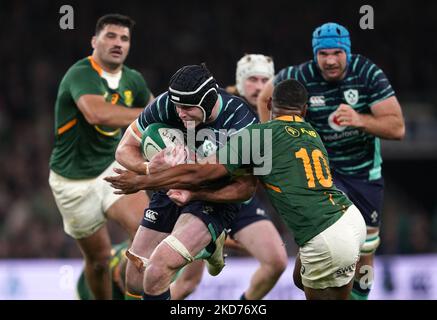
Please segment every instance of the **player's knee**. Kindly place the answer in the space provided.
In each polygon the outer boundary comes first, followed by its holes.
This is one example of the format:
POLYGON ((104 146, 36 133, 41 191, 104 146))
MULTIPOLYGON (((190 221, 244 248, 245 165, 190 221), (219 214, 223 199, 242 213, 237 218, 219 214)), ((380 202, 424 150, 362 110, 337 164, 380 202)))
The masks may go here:
POLYGON ((95 255, 97 256, 88 257, 84 260, 89 269, 90 268, 93 273, 102 273, 109 272, 109 269, 110 255, 95 255))
POLYGON ((142 281, 143 283, 144 272, 140 272, 137 267, 135 267, 133 263, 129 261, 127 266, 126 273, 126 288, 129 293, 137 295, 141 295, 143 291, 143 286, 142 281))
POLYGON ((268 263, 268 269, 269 269, 272 276, 273 277, 278 277, 283 273, 287 266, 288 261, 287 260, 287 255, 278 253, 278 254, 273 255, 267 259, 268 263))
POLYGON ((150 260, 149 264, 145 270, 145 282, 151 283, 152 284, 158 282, 162 279, 168 278, 169 277, 171 273, 171 269, 169 268, 168 264, 164 263, 164 261, 156 261, 150 260))
POLYGON ((283 254, 279 255, 275 263, 276 263, 276 267, 278 272, 281 274, 284 272, 287 267, 288 261, 287 255, 286 254, 283 254))
POLYGON ((286 263, 281 260, 278 260, 276 264, 270 264, 269 269, 270 269, 271 277, 274 278, 279 278, 286 268, 286 263))

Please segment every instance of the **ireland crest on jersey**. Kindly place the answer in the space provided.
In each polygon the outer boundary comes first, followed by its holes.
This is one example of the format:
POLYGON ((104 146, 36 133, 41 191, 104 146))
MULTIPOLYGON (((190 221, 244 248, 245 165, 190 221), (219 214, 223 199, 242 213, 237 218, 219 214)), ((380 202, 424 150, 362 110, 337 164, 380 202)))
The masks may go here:
POLYGON ((350 89, 345 91, 344 92, 344 96, 347 103, 348 104, 352 106, 356 104, 358 104, 357 103, 359 99, 359 94, 358 90, 354 89, 350 89))

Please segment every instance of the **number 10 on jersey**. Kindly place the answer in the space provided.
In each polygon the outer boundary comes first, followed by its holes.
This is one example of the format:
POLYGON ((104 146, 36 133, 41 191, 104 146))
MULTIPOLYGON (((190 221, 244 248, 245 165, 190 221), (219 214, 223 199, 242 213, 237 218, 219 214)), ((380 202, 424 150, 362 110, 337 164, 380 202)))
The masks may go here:
POLYGON ((317 180, 320 185, 327 188, 332 186, 333 183, 329 167, 327 161, 319 149, 314 149, 311 153, 311 160, 308 153, 308 152, 305 148, 301 148, 295 153, 295 157, 302 160, 309 188, 316 188, 315 181, 314 171, 315 171, 317 180), (325 170, 327 176, 326 177, 322 169, 322 165, 325 170))

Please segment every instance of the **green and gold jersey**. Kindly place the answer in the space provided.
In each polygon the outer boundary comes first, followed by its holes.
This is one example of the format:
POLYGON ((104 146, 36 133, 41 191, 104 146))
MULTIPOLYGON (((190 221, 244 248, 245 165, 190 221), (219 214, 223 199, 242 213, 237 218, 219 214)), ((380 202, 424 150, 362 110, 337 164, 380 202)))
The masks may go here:
POLYGON ((145 107, 150 98, 151 94, 144 79, 139 72, 124 66, 118 78, 112 79, 90 56, 77 62, 67 71, 60 84, 55 105, 55 142, 50 161, 50 168, 62 176, 72 179, 84 179, 96 177, 100 174, 113 162, 116 148, 121 138, 121 129, 89 124, 75 103, 84 94, 102 95, 107 102, 127 107, 145 107))
MULTIPOLYGON (((227 160, 225 165, 230 174, 236 174, 239 168, 249 167, 261 169, 265 173, 254 172, 265 186, 271 203, 282 217, 287 225, 293 231, 297 245, 301 246, 337 221, 348 207, 352 204, 348 198, 334 186, 329 167, 327 153, 319 136, 312 126, 297 116, 283 116, 267 123, 252 125, 231 138, 225 149, 227 160)), ((219 159, 222 162, 223 153, 219 159)))

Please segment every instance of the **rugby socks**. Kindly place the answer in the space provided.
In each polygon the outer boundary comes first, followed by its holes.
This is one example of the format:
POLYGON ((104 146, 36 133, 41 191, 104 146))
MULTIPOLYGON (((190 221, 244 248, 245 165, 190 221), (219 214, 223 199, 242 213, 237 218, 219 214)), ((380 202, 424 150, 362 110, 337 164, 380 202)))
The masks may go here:
POLYGON ((158 295, 149 295, 145 293, 142 294, 142 300, 171 300, 170 288, 168 290, 158 295))
POLYGON ((353 287, 349 297, 350 300, 368 300, 368 297, 371 289, 370 285, 368 288, 363 289, 361 286, 359 281, 355 280, 354 279, 353 287))

